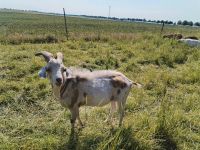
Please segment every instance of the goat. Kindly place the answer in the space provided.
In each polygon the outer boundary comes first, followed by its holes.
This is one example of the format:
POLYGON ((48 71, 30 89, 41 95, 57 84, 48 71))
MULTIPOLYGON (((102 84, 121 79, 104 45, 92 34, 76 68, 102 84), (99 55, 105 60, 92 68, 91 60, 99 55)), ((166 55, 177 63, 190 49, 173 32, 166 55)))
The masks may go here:
POLYGON ((67 68, 63 65, 63 54, 59 52, 55 59, 52 54, 43 50, 42 52, 37 53, 34 55, 38 56, 42 55, 46 60, 47 64, 43 69, 42 67, 42 72, 40 72, 40 76, 46 72, 52 86, 53 92, 56 97, 60 100, 61 105, 69 109, 71 113, 71 124, 73 129, 76 120, 77 118, 80 125, 83 126, 82 122, 79 116, 79 109, 82 105, 91 106, 103 106, 109 103, 111 103, 110 113, 107 119, 109 121, 112 117, 113 110, 112 109, 113 104, 117 103, 120 115, 119 122, 119 126, 121 126, 124 115, 124 109, 127 97, 133 85, 140 87, 141 86, 139 83, 135 83, 128 79, 126 76, 119 72, 110 70, 92 71, 94 72, 86 71, 79 71, 67 68))
POLYGON ((193 47, 200 47, 200 40, 188 39, 181 39, 178 41, 185 43, 190 46, 193 47))
POLYGON ((182 39, 183 37, 183 35, 179 34, 167 34, 169 35, 164 35, 163 38, 175 39, 179 40, 177 39, 182 39))
POLYGON ((199 40, 198 37, 194 36, 189 36, 182 38, 185 39, 190 39, 195 40, 199 40))

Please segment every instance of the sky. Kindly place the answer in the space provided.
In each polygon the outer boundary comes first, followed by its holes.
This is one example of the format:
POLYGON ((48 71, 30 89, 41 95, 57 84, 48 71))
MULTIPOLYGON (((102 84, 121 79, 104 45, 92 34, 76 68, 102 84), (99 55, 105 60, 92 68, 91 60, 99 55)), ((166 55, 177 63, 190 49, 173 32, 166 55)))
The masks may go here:
POLYGON ((0 8, 7 8, 27 10, 33 10, 47 12, 62 13, 62 8, 65 8, 67 14, 84 15, 105 16, 107 17, 109 13, 109 5, 111 8, 110 15, 111 17, 130 18, 139 18, 143 19, 144 18, 148 20, 172 20, 170 21, 186 20, 196 22, 196 21, 200 22, 200 0, 0 0, 0 8))

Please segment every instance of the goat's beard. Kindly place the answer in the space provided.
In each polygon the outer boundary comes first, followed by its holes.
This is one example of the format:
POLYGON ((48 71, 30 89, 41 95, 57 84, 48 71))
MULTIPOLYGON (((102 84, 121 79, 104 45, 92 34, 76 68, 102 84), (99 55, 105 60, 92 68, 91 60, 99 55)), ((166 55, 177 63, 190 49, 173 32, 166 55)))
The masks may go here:
POLYGON ((61 97, 60 94, 60 92, 66 80, 66 77, 63 76, 63 83, 60 85, 53 84, 51 78, 49 78, 51 83, 54 96, 58 99, 62 98, 61 97))

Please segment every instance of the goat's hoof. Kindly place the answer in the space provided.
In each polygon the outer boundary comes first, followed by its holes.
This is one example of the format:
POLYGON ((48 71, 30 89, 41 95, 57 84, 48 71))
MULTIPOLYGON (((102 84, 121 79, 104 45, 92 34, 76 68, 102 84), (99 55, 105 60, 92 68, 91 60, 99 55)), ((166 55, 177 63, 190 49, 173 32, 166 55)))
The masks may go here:
POLYGON ((86 127, 84 125, 80 125, 76 128, 80 131, 86 127))
POLYGON ((118 127, 121 127, 122 125, 123 124, 119 124, 118 127))
POLYGON ((72 135, 75 131, 74 127, 71 127, 71 133, 72 135))
POLYGON ((86 125, 82 124, 81 123, 80 128, 84 128, 85 126, 86 125))

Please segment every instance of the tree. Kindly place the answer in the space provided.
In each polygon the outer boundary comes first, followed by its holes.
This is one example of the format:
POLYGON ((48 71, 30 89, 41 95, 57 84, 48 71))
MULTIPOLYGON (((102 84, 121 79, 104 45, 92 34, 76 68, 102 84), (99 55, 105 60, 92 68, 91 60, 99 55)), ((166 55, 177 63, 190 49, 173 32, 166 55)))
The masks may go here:
POLYGON ((193 22, 191 21, 184 20, 182 23, 182 25, 186 25, 193 26, 193 22))
POLYGON ((191 21, 187 23, 189 24, 187 25, 193 26, 193 22, 191 21))
POLYGON ((200 22, 197 22, 193 24, 196 26, 200 26, 200 22))
POLYGON ((159 20, 157 20, 157 23, 161 23, 161 21, 159 20))
POLYGON ((175 24, 171 21, 168 21, 168 24, 175 24))
POLYGON ((186 20, 185 19, 182 23, 182 25, 188 25, 188 21, 186 20))
POLYGON ((177 25, 182 25, 182 21, 180 19, 177 23, 177 25))

